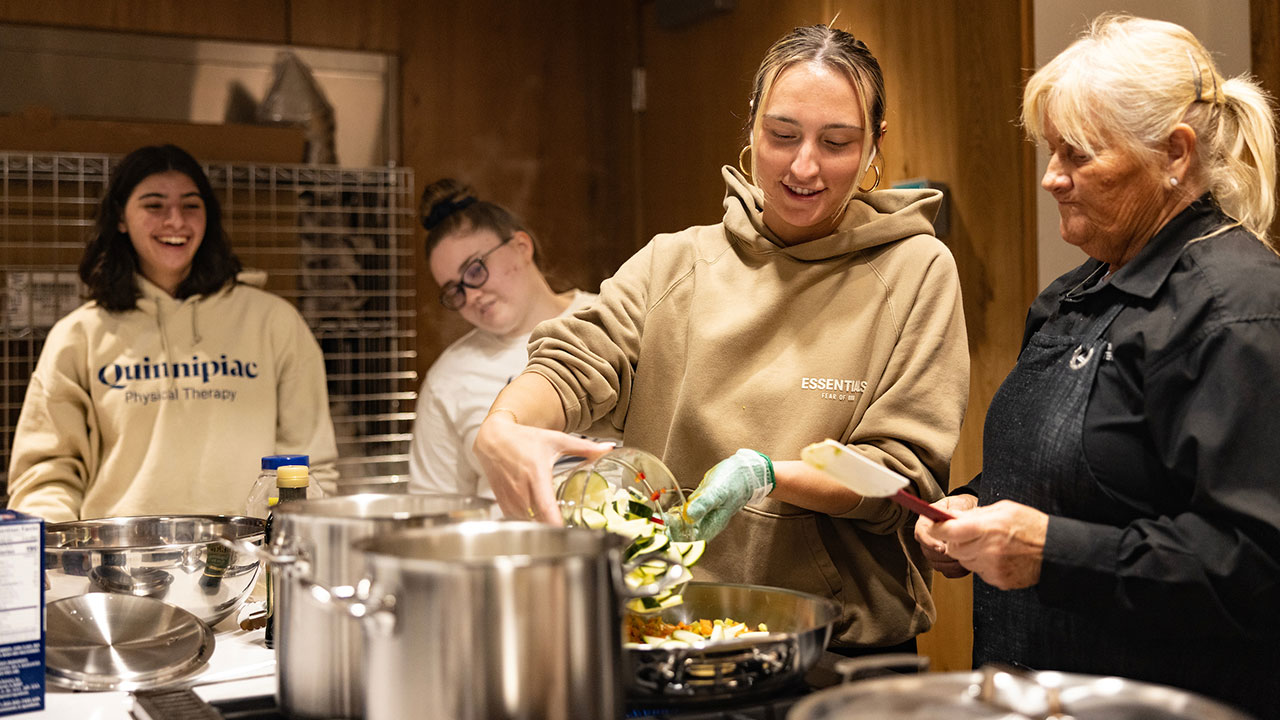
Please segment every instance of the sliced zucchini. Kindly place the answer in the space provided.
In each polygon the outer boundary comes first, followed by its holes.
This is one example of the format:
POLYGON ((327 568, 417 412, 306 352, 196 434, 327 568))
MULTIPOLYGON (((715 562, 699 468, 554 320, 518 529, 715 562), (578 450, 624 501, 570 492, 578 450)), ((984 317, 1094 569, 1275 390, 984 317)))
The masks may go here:
POLYGON ((678 629, 671 632, 671 639, 680 641, 691 644, 706 642, 707 639, 696 633, 686 630, 678 629))
POLYGON ((661 611, 663 609, 680 605, 683 601, 682 596, 678 594, 671 594, 663 593, 654 597, 644 597, 631 599, 625 604, 628 609, 639 614, 648 614, 661 611))
POLYGON ((597 472, 584 470, 580 470, 571 474, 566 480, 560 496, 583 507, 598 508, 606 503, 612 493, 612 489, 606 478, 597 472))
POLYGON ((705 552, 706 546, 706 540, 697 540, 699 541, 681 542, 672 541, 671 546, 681 555, 682 563, 686 566, 695 565, 705 552))
POLYGON ((634 500, 628 500, 627 505, 627 514, 638 518, 649 519, 653 517, 654 513, 653 509, 649 506, 641 502, 634 500))
POLYGON ((607 522, 606 516, 602 512, 588 507, 580 510, 580 515, 581 525, 591 529, 605 529, 607 522))

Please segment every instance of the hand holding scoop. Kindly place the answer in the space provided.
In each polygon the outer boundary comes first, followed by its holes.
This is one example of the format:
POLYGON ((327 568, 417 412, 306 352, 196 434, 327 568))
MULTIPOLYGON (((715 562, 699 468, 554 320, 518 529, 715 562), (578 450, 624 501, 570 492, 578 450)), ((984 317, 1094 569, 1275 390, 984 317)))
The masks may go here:
POLYGON ((801 451, 801 458, 806 464, 825 472, 846 487, 865 497, 886 497, 910 510, 936 522, 954 519, 953 515, 930 505, 920 498, 905 491, 909 483, 907 478, 876 463, 848 447, 834 440, 828 439, 822 442, 809 445, 801 451))

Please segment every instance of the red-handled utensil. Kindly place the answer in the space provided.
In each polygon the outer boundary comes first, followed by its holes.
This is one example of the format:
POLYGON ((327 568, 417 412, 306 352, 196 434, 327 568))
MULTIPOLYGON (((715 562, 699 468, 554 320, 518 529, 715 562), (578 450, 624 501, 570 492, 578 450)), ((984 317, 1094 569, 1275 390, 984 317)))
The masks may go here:
POLYGON ((801 451, 801 459, 807 464, 826 473, 855 492, 866 497, 885 497, 916 513, 936 522, 954 519, 953 515, 930 505, 920 498, 904 490, 909 484, 908 479, 900 474, 882 466, 843 444, 828 438, 822 442, 809 445, 801 451))

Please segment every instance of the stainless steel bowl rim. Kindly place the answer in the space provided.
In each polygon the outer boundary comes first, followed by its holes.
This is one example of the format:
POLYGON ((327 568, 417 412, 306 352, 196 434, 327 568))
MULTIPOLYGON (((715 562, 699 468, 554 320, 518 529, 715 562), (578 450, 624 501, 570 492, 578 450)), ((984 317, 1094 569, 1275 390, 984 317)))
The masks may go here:
POLYGON ((77 528, 84 528, 114 526, 120 527, 140 521, 172 521, 197 520, 223 523, 229 527, 243 525, 256 528, 249 532, 237 535, 232 539, 242 539, 251 540, 265 534, 265 523, 264 519, 245 516, 223 515, 151 515, 149 516, 128 516, 92 519, 49 524, 45 528, 46 544, 44 550, 52 553, 78 552, 145 551, 196 545, 203 546, 215 541, 214 539, 182 541, 150 544, 126 544, 70 546, 49 544, 49 536, 69 532, 77 528))
POLYGON ((279 515, 322 519, 329 525, 359 525, 381 520, 406 521, 436 517, 445 517, 458 513, 486 510, 495 505, 495 501, 480 497, 455 494, 414 494, 362 492, 358 493, 306 500, 283 504, 273 511, 279 515), (415 497, 422 502, 448 500, 462 500, 469 507, 444 510, 437 509, 429 511, 399 510, 386 513, 366 515, 352 515, 349 510, 352 505, 360 501, 413 502, 415 497))

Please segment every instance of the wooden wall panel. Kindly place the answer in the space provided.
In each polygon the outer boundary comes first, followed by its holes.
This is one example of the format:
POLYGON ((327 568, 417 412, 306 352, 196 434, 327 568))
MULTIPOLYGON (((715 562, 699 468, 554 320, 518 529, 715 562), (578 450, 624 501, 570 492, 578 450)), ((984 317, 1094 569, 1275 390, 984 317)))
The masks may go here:
POLYGON ((285 0, 287 8, 288 42, 297 45, 338 48, 361 51, 394 52, 398 50, 402 27, 400 22, 401 0, 361 0, 357 4, 346 0, 285 0))
POLYGON ((829 20, 829 3, 804 0, 740 0, 732 12, 711 17, 682 29, 659 28, 653 3, 642 3, 641 52, 647 79, 647 107, 641 121, 639 193, 641 210, 640 241, 645 243, 652 235, 721 220, 724 185, 719 168, 726 164, 735 165, 747 138, 745 129, 752 78, 768 46, 795 26, 829 20))
MULTIPOLYGON (((955 256, 961 279, 971 355, 970 403, 952 468, 952 486, 965 483, 981 469, 981 436, 987 404, 1016 359, 1025 312, 1035 294, 1034 169, 1031 145, 1025 143, 1015 123, 1020 107, 1022 68, 1030 66, 1029 2, 1021 0, 983 0, 966 4, 936 0, 907 3, 861 0, 842 4, 841 15, 860 34, 880 60, 886 76, 889 130, 884 143, 887 182, 922 177, 948 184, 951 230, 944 240, 955 256)), ((921 652, 933 658, 935 670, 968 669, 972 634, 970 581, 950 581, 936 574, 933 589, 940 613, 934 629, 920 638, 921 652)))
MULTIPOLYGON (((1251 20, 1251 64, 1252 72, 1274 100, 1280 97, 1280 0, 1250 0, 1251 20)), ((1280 237, 1280 214, 1278 214, 1271 227, 1271 237, 1280 237)))
POLYGON ((290 0, 203 0, 197 3, 186 0, 54 0, 42 2, 27 0, 0 0, 0 23, 32 24, 102 30, 279 43, 287 41, 286 9, 290 0))
MULTIPOLYGON (((595 290, 633 251, 634 212, 630 204, 632 121, 628 108, 633 13, 628 3, 601 3, 590 0, 547 0, 537 3, 511 3, 495 0, 417 2, 405 0, 400 18, 402 74, 403 161, 414 169, 419 188, 445 175, 470 182, 481 195, 511 208, 526 220, 544 246, 550 270, 563 285, 595 290)), ((418 254, 421 370, 466 329, 465 322, 436 303, 436 291, 423 258, 418 254)))

